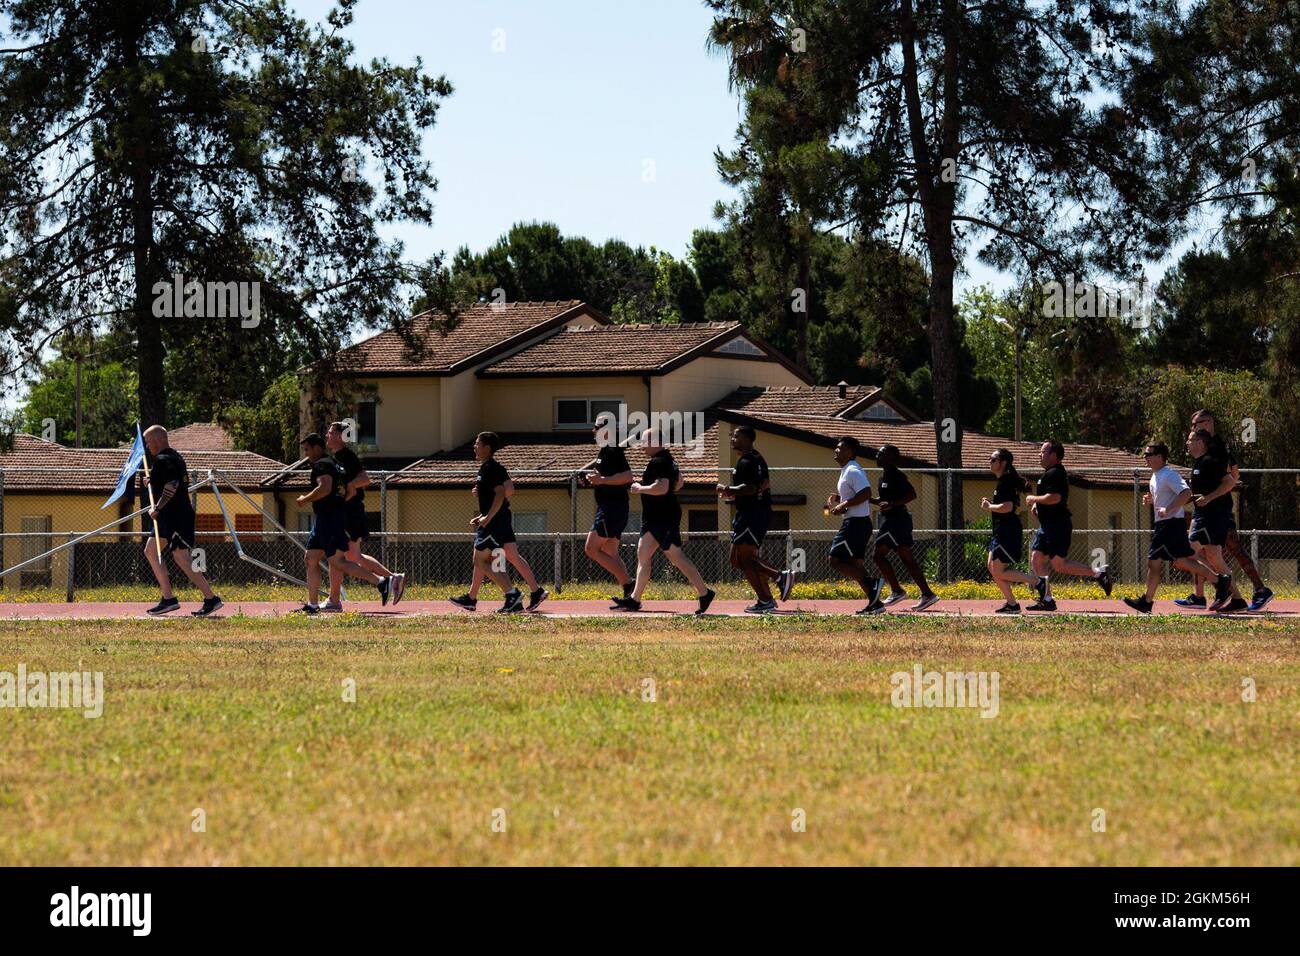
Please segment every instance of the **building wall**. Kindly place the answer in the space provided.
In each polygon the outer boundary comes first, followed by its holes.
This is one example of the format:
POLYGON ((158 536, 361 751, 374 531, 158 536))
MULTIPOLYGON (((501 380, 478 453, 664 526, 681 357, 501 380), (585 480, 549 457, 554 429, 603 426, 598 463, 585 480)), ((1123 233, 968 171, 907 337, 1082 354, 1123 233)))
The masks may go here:
POLYGON ((377 449, 370 453, 379 456, 423 456, 442 448, 441 419, 442 379, 431 376, 425 377, 382 378, 362 381, 361 385, 375 388, 378 401, 376 415, 377 449))
POLYGON ((431 445, 429 449, 446 450, 458 447, 471 439, 480 431, 484 430, 480 394, 480 381, 471 369, 457 375, 445 377, 440 380, 440 408, 437 416, 440 420, 439 443, 431 445))
POLYGON ((640 377, 630 376, 592 377, 555 377, 508 379, 479 379, 482 427, 494 431, 550 432, 555 428, 555 400, 561 398, 610 398, 623 400, 630 412, 647 412, 647 389, 640 377))
POLYGON ((741 359, 702 357, 689 362, 666 375, 652 379, 654 389, 653 400, 656 409, 671 411, 694 411, 706 408, 741 386, 801 386, 806 383, 780 363, 741 359))

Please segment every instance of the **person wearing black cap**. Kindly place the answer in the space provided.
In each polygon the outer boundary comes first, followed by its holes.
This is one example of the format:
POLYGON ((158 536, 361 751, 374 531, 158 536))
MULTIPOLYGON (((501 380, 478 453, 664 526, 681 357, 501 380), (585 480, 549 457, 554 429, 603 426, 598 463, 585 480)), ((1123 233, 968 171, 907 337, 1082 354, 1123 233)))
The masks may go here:
POLYGON ((370 582, 378 588, 382 604, 387 604, 392 593, 392 577, 377 575, 365 568, 347 560, 348 542, 344 521, 345 482, 343 469, 327 452, 325 440, 316 432, 306 435, 301 444, 311 465, 310 476, 313 490, 295 499, 299 507, 312 506, 314 518, 305 556, 309 600, 299 611, 315 615, 320 609, 318 603, 321 580, 320 562, 326 561, 330 569, 370 582))
POLYGON ((1144 456, 1152 472, 1149 481, 1149 491, 1143 497, 1143 503, 1153 508, 1154 518, 1148 556, 1147 588, 1143 598, 1124 598, 1125 605, 1144 614, 1151 613, 1162 575, 1165 561, 1171 561, 1176 568, 1197 577, 1215 578, 1214 571, 1193 557, 1195 550, 1188 540, 1184 511, 1195 495, 1179 473, 1168 464, 1168 447, 1162 443, 1154 443, 1144 448, 1144 456))
POLYGON ((899 468, 900 453, 896 446, 885 443, 876 453, 877 462, 882 468, 877 497, 871 499, 871 503, 879 508, 881 518, 875 541, 874 560, 891 587, 891 595, 880 603, 882 608, 907 599, 907 595, 888 559, 889 550, 895 551, 910 575, 920 588, 920 600, 912 607, 912 611, 923 611, 937 603, 939 598, 930 588, 923 571, 913 555, 913 519, 906 505, 917 498, 916 490, 899 468))

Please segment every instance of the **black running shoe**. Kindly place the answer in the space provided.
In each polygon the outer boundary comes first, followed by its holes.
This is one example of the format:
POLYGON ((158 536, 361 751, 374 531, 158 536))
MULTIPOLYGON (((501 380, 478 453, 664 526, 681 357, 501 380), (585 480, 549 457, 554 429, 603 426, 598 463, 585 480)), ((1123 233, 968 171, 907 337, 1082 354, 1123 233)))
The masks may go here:
POLYGON ((886 606, 879 598, 879 588, 876 588, 876 597, 865 607, 854 613, 856 614, 872 616, 886 612, 886 606))
POLYGON ((477 606, 477 600, 468 594, 464 594, 459 596, 448 598, 449 602, 468 611, 475 611, 477 606))
POLYGON ((392 580, 390 577, 381 577, 376 585, 378 591, 381 597, 381 606, 388 604, 391 590, 392 580))
POLYGON ((1008 602, 995 609, 994 613, 1002 615, 1018 615, 1022 612, 1019 604, 1015 602, 1008 602))
POLYGON ((884 584, 884 579, 879 576, 870 579, 869 592, 869 607, 876 604, 881 603, 880 597, 884 584))
POLYGON ((1217 609, 1217 613, 1225 614, 1229 614, 1247 610, 1249 606, 1243 598, 1232 598, 1231 600, 1217 609))
POLYGON ((611 596, 610 600, 616 603, 620 600, 632 597, 635 585, 633 581, 627 584, 621 586, 623 592, 621 596, 611 596))
POLYGON ((795 572, 791 570, 787 569, 780 572, 778 579, 778 586, 781 601, 788 601, 795 581, 795 572))
POLYGON ((406 575, 402 573, 396 573, 390 579, 390 585, 392 596, 392 602, 395 606, 402 600, 405 589, 405 579, 406 575))
POLYGON ((630 597, 616 599, 614 603, 614 607, 620 610, 630 612, 637 612, 642 609, 642 605, 640 601, 630 597))
POLYGON ((716 592, 712 589, 708 589, 705 594, 698 598, 699 605, 696 611, 694 612, 697 617, 705 614, 716 596, 716 592))
POLYGON ((1129 607, 1143 614, 1150 614, 1154 605, 1143 597, 1139 598, 1127 598, 1123 599, 1123 603, 1129 607))
POLYGON ((1215 599, 1209 606, 1209 611, 1216 611, 1231 598, 1231 579, 1230 575, 1221 575, 1216 578, 1215 585, 1215 599))
POLYGON ((173 597, 169 599, 161 599, 158 604, 148 609, 147 613, 151 615, 161 615, 180 609, 180 604, 177 598, 173 597))
POLYGON ((530 593, 527 608, 530 612, 536 610, 539 605, 549 596, 548 592, 543 588, 539 587, 538 589, 530 593))
POLYGON ((1206 607, 1206 599, 1202 596, 1194 594, 1189 594, 1188 596, 1179 599, 1175 599, 1174 603, 1179 606, 1184 607, 1198 607, 1202 608, 1206 607))
POLYGON ((498 613, 510 613, 521 612, 523 609, 523 593, 517 588, 513 588, 505 595, 505 601, 502 607, 498 609, 498 613))
POLYGON ((319 608, 313 604, 307 603, 292 613, 301 613, 307 615, 317 615, 319 612, 319 608))
POLYGON ((195 617, 206 617, 222 607, 223 603, 221 598, 215 594, 211 599, 205 599, 202 604, 201 608, 190 613, 195 617))
POLYGON ((1110 573, 1109 565, 1102 567, 1100 574, 1094 579, 1102 588, 1108 598, 1112 592, 1114 584, 1114 580, 1110 573))
POLYGON ((1057 605, 1054 599, 1044 599, 1037 601, 1027 607, 1026 610, 1031 611, 1053 612, 1057 611, 1057 605))
POLYGON ((1037 584, 1033 586, 1038 598, 1036 603, 1040 604, 1048 601, 1047 594, 1047 579, 1044 577, 1040 577, 1037 584))
POLYGON ((744 608, 744 613, 757 614, 768 614, 777 610, 777 605, 775 601, 770 600, 768 601, 758 601, 752 605, 744 608))

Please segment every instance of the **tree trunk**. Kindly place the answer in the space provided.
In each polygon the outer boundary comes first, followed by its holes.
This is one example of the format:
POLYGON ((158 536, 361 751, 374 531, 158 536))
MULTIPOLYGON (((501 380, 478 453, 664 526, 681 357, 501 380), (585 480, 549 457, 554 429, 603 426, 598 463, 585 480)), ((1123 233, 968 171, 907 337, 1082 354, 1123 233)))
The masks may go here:
MULTIPOLYGON (((129 104, 128 125, 131 142, 127 145, 130 161, 132 228, 132 251, 134 278, 134 314, 137 337, 137 360, 139 414, 143 429, 157 423, 166 426, 166 401, 160 319, 153 313, 153 286, 157 278, 152 230, 153 214, 150 119, 152 109, 139 90, 138 83, 129 104)), ((125 40, 125 59, 129 76, 138 77, 140 33, 136 32, 125 40)))

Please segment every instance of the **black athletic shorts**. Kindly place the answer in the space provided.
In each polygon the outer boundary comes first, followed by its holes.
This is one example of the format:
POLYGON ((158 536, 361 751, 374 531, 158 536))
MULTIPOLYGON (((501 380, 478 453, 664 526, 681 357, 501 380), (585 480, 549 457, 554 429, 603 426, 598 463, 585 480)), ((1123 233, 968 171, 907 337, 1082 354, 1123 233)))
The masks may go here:
POLYGON ((1193 516, 1192 524, 1188 536, 1189 540, 1205 545, 1218 546, 1225 544, 1229 532, 1233 527, 1231 513, 1227 511, 1212 512, 1198 511, 1193 516))
POLYGON ((160 513, 156 521, 159 536, 166 553, 176 550, 191 550, 195 545, 195 513, 186 500, 186 506, 182 508, 170 508, 160 513))
POLYGON ((629 508, 626 504, 621 507, 613 506, 598 505, 591 530, 595 532, 600 538, 619 538, 625 529, 629 519, 629 508))
POLYGON ((868 543, 873 531, 872 518, 865 516, 844 518, 840 528, 833 540, 830 549, 830 554, 846 559, 865 559, 868 543))
POLYGON ((1194 550, 1188 540, 1188 529, 1183 517, 1158 520, 1153 527, 1151 541, 1148 553, 1148 560, 1166 560, 1171 561, 1193 555, 1194 550))
POLYGON ((1031 541, 1031 551, 1041 552, 1051 557, 1068 557, 1072 534, 1072 521, 1042 524, 1035 532, 1031 541))
POLYGON ((644 524, 641 530, 641 535, 650 534, 662 550, 667 550, 674 545, 681 547, 683 543, 680 532, 679 526, 666 524, 644 524))
POLYGON ((1018 564, 1023 558, 1023 527, 1017 516, 1010 518, 1003 518, 994 529, 988 548, 989 554, 993 559, 1010 564, 1018 564))
POLYGON ((327 559, 337 552, 347 553, 348 540, 345 528, 344 516, 341 510, 336 509, 331 511, 315 514, 306 549, 323 551, 327 559))
POLYGON ((368 539, 369 535, 364 504, 364 500, 354 498, 344 504, 344 526, 349 541, 364 541, 368 539))
POLYGON ((516 541, 510 511, 498 511, 490 523, 480 525, 476 532, 474 543, 474 550, 494 550, 516 541))
POLYGON ((882 512, 880 518, 880 526, 876 536, 877 546, 883 545, 896 550, 900 548, 913 546, 913 521, 912 516, 906 508, 901 507, 882 512))
POLYGON ((757 508, 749 511, 738 510, 734 513, 731 534, 731 544, 749 544, 760 547, 770 527, 772 512, 770 508, 757 508))

